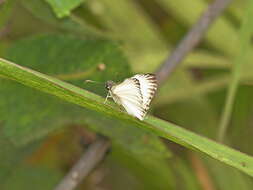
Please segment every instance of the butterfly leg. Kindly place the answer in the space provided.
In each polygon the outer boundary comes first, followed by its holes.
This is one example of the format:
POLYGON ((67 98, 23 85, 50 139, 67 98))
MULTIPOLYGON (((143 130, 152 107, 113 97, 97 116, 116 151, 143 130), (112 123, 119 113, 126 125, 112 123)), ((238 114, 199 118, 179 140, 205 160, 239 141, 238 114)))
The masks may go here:
POLYGON ((112 97, 109 92, 108 93, 104 102, 104 104, 105 104, 108 98, 111 97, 112 97))

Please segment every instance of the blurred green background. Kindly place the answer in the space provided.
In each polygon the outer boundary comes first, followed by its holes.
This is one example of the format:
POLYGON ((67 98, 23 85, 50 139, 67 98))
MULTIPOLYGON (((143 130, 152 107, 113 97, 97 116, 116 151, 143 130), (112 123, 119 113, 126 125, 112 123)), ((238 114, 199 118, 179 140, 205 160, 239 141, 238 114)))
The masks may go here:
MULTIPOLYGON (((131 190, 148 189, 204 190, 250 190, 253 186, 253 180, 249 176, 206 156, 189 150, 172 142, 163 140, 138 128, 132 128, 122 122, 112 121, 106 117, 81 108, 12 81, 0 76, 0 190, 53 189, 98 135, 106 135, 112 142, 111 151, 104 160, 80 185, 78 189, 102 190, 113 189, 131 190)), ((200 16, 212 0, 41 0, 1 0, 0 5, 0 56, 18 64, 61 79, 105 97, 107 93, 103 86, 83 82, 88 79, 104 82, 108 80, 120 81, 136 73, 155 72, 200 16)), ((252 45, 244 46, 247 33, 253 26, 249 21, 243 32, 240 25, 248 19, 245 13, 250 4, 249 0, 234 0, 226 10, 210 28, 200 44, 189 54, 159 89, 149 112, 156 116, 207 137, 216 140, 219 133, 225 104, 234 105, 232 110, 227 109, 231 116, 223 143, 227 145, 253 156, 252 142, 253 128, 253 88, 252 45), (229 102, 233 92, 227 93, 233 86, 237 88, 236 96, 229 102)))

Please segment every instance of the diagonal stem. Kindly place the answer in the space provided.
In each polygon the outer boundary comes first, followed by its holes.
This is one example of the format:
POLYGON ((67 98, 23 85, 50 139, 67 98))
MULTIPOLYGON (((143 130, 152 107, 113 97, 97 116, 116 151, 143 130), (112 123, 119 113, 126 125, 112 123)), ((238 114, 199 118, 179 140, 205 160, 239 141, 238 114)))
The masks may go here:
POLYGON ((168 77, 171 73, 176 67, 186 56, 193 48, 197 46, 208 29, 211 25, 219 16, 222 12, 229 4, 232 0, 216 0, 211 4, 200 18, 178 45, 172 53, 165 61, 161 66, 156 72, 157 77, 158 81, 159 84, 163 83, 168 77))
POLYGON ((90 146, 80 159, 73 167, 57 186, 54 190, 74 190, 78 185, 98 164, 100 162, 104 159, 104 157, 110 146, 110 142, 106 140, 101 138, 92 144, 90 146))

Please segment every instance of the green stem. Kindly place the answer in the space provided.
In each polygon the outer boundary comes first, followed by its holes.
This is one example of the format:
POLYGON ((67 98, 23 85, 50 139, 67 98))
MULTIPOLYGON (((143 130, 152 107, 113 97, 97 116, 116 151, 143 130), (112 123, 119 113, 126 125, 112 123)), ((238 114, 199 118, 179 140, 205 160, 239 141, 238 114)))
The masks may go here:
POLYGON ((249 1, 250 4, 246 12, 241 28, 239 36, 240 40, 240 45, 239 49, 240 51, 233 64, 232 63, 233 66, 231 76, 231 82, 228 91, 227 96, 220 123, 218 133, 218 141, 221 142, 224 140, 224 137, 228 128, 231 117, 232 114, 234 101, 239 83, 243 64, 247 61, 248 56, 251 50, 250 46, 251 44, 251 36, 253 32, 253 27, 251 18, 253 17, 253 1, 249 1))

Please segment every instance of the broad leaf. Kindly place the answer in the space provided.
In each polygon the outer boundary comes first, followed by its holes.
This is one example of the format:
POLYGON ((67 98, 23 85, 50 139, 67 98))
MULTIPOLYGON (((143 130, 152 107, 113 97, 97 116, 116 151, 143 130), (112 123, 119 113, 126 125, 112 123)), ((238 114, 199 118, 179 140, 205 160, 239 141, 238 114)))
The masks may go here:
MULTIPOLYGON (((115 79, 129 76, 130 72, 129 68, 123 55, 120 53, 115 44, 105 41, 81 40, 77 38, 68 36, 44 35, 17 42, 9 51, 8 56, 11 60, 19 62, 23 65, 31 67, 62 79, 68 80, 73 84, 81 86, 85 86, 99 94, 105 96, 106 92, 104 86, 93 84, 85 84, 84 79, 91 79, 103 82, 105 78, 115 79), (103 70, 98 69, 101 65, 106 68, 103 70)), ((19 144, 23 142, 27 142, 33 139, 44 135, 58 127, 72 123, 81 116, 80 108, 63 102, 46 95, 41 95, 41 93, 32 89, 25 88, 8 80, 1 81, 1 106, 6 109, 1 109, 2 120, 5 120, 5 133, 19 144), (15 104, 15 110, 12 109, 15 104), (18 96, 15 95, 18 91, 18 96), (16 118, 14 121, 12 118, 16 118)))
POLYGON ((86 29, 82 26, 74 21, 70 18, 68 17, 60 19, 57 18, 54 13, 51 9, 49 5, 44 1, 46 0, 22 0, 21 2, 24 7, 36 18, 49 24, 57 28, 65 30, 70 31, 73 33, 77 33, 78 34, 82 33, 83 34, 87 32, 89 35, 93 35, 90 32, 86 31, 86 29))
POLYGON ((6 181, 3 185, 2 189, 7 190, 17 190, 15 189, 24 190, 30 189, 43 190, 51 190, 55 187, 62 177, 62 174, 58 171, 41 167, 33 167, 24 165, 20 167, 16 167, 15 171, 6 181))
MULTIPOLYGON (((1 79, 1 84, 0 91, 4 101, 0 101, 1 107, 5 108, 0 111, 5 124, 5 134, 14 142, 18 145, 33 141, 38 138, 42 138, 55 129, 61 127, 71 124, 80 124, 83 126, 87 126, 101 134, 110 137, 114 144, 116 144, 133 157, 147 168, 152 168, 152 174, 164 176, 162 181, 152 181, 152 183, 163 184, 167 181, 169 173, 169 169, 165 159, 169 157, 169 152, 156 136, 152 135, 141 129, 129 127, 125 123, 117 121, 112 121, 102 114, 99 114, 62 101, 54 97, 49 96, 30 88, 25 88, 21 85, 9 80, 1 79), (167 172, 160 174, 161 169, 167 172), (15 111, 11 108, 15 105, 15 111), (5 110, 11 109, 10 111, 5 110)), ((108 79, 119 81, 131 75, 130 69, 125 58, 114 43, 108 41, 98 40, 83 40, 75 37, 59 35, 42 35, 30 39, 22 40, 14 45, 9 51, 8 57, 12 60, 19 62, 23 65, 39 70, 81 87, 84 87, 105 97, 106 91, 103 85, 84 83, 84 79, 92 79, 103 83, 108 79)))
POLYGON ((16 168, 26 157, 32 153, 32 151, 38 147, 38 143, 34 143, 26 145, 21 148, 19 148, 13 145, 8 138, 7 138, 2 134, 2 130, 1 129, 0 136, 0 169, 1 167, 0 174, 0 187, 2 190, 1 186, 5 181, 7 179, 12 175, 12 173, 16 168))
POLYGON ((68 16, 70 14, 71 10, 72 10, 80 5, 83 1, 84 0, 59 0, 61 1, 57 0, 44 0, 49 3, 52 8, 57 16, 57 17, 61 18, 65 16, 68 16))

